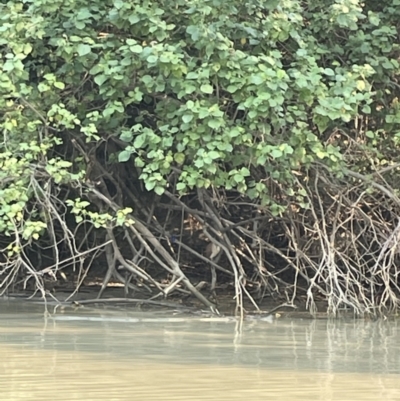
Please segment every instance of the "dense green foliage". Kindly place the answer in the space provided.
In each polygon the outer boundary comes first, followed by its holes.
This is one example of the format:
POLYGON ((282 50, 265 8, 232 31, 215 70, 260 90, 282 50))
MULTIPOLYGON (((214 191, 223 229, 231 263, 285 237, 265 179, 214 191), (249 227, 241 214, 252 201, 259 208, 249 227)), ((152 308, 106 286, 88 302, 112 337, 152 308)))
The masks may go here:
MULTIPOLYGON (((178 0, 174 1, 100 0, 90 2, 77 0, 13 0, 0 4, 0 125, 3 135, 0 151, 0 230, 3 248, 8 250, 8 263, 19 257, 23 247, 36 241, 49 230, 57 237, 53 223, 54 218, 65 231, 66 210, 74 204, 73 213, 100 226, 113 222, 124 224, 115 212, 91 201, 85 194, 100 176, 118 174, 124 169, 126 186, 142 181, 147 191, 187 194, 194 189, 210 188, 237 191, 243 198, 262 206, 273 216, 282 216, 290 205, 307 211, 316 197, 305 188, 309 171, 323 164, 325 173, 340 180, 350 170, 365 175, 399 162, 400 116, 399 52, 400 0, 361 3, 356 0, 318 0, 314 1, 278 0, 178 0), (105 171, 99 174, 93 164, 100 164, 105 171)), ((396 176, 392 170, 388 186, 396 197, 396 176)), ((120 208, 140 206, 122 201, 117 203, 120 208)))

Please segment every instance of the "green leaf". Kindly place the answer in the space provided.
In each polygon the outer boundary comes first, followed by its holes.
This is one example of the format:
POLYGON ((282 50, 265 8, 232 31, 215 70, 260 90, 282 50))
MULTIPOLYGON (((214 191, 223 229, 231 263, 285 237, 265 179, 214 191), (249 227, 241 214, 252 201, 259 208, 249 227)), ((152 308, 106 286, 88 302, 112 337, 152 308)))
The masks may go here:
POLYGON ((380 24, 380 19, 378 15, 370 11, 367 13, 369 14, 368 17, 370 23, 375 26, 379 26, 380 24))
POLYGON ((98 86, 102 86, 102 84, 108 80, 108 77, 102 74, 100 75, 95 76, 94 80, 95 82, 98 86))
POLYGON ((13 70, 14 68, 14 64, 12 60, 8 60, 3 64, 2 69, 4 71, 9 72, 13 70))
POLYGON ((144 144, 146 140, 146 135, 147 134, 144 133, 140 134, 135 138, 133 146, 137 149, 141 149, 144 144))
POLYGON ((188 123, 193 120, 193 114, 186 114, 182 116, 182 119, 184 123, 188 123))
POLYGON ((202 86, 201 84, 200 90, 204 93, 208 94, 212 94, 213 92, 213 87, 209 84, 203 84, 202 86))
POLYGON ((250 83, 257 85, 260 85, 265 82, 266 79, 262 76, 259 74, 255 74, 257 75, 252 75, 250 78, 250 83))
POLYGON ((234 175, 233 178, 236 183, 240 183, 240 182, 244 181, 244 177, 240 174, 238 173, 234 175))
POLYGON ((320 150, 319 150, 315 153, 316 155, 319 159, 322 159, 328 156, 327 152, 320 150))
POLYGON ((27 55, 31 53, 33 49, 31 44, 27 43, 24 45, 23 52, 26 56, 27 55))
POLYGON ((132 53, 136 53, 137 54, 142 53, 143 49, 141 45, 137 44, 134 45, 129 48, 132 53))
POLYGON ((158 58, 158 57, 154 55, 150 55, 147 59, 147 62, 151 64, 155 64, 157 62, 158 58))
MULTIPOLYGON (((134 13, 132 13, 129 17, 128 19, 130 23, 131 24, 133 25, 139 22, 140 20, 140 16, 138 14, 134 13)), ((126 2, 122 1, 120 2, 123 4, 126 2)))
POLYGON ((240 174, 245 177, 246 177, 250 176, 250 172, 248 168, 244 167, 242 167, 240 171, 240 174))
POLYGON ((146 181, 145 184, 145 188, 148 190, 146 191, 150 191, 154 189, 156 185, 156 181, 152 180, 154 181, 146 181))
POLYGON ((120 152, 118 156, 118 161, 121 162, 126 162, 130 159, 131 155, 131 152, 128 150, 124 150, 120 152))
POLYGON ((65 84, 62 82, 54 82, 53 86, 54 84, 54 88, 55 87, 62 90, 65 89, 65 84))
POLYGON ((132 132, 126 130, 122 132, 120 136, 120 139, 125 142, 129 142, 133 139, 133 135, 132 132))
POLYGON ((175 161, 178 165, 182 165, 184 163, 185 159, 185 155, 182 153, 177 153, 174 155, 174 159, 175 161))
POLYGON ((144 75, 141 79, 141 80, 146 86, 150 86, 154 82, 153 77, 152 77, 149 75, 144 75))
POLYGON ((196 91, 196 86, 192 85, 185 84, 184 90, 185 92, 185 94, 190 94, 196 91))
POLYGON ((81 8, 77 14, 77 19, 80 20, 86 20, 93 16, 92 15, 89 10, 88 8, 84 7, 85 8, 81 8))
POLYGON ((194 165, 198 168, 202 168, 204 165, 204 160, 202 159, 198 159, 194 161, 194 165))
POLYGON ((165 189, 164 188, 160 186, 156 186, 154 189, 154 191, 157 195, 162 196, 165 191, 165 189))
POLYGON ((362 80, 358 80, 357 83, 357 89, 360 91, 364 91, 366 87, 366 85, 364 81, 362 80))
POLYGON ((271 156, 275 158, 279 158, 282 157, 283 154, 282 151, 276 148, 272 150, 270 154, 271 154, 271 156))
POLYGON ((215 129, 216 129, 220 128, 222 123, 221 120, 213 119, 212 119, 208 121, 207 124, 210 128, 215 129))
POLYGON ((371 114, 371 109, 369 105, 364 105, 362 109, 362 112, 366 114, 371 114))
POLYGON ((209 114, 210 114, 208 109, 207 108, 204 108, 200 109, 198 117, 201 119, 203 119, 209 116, 209 114))
POLYGON ((330 68, 326 68, 322 71, 324 71, 325 75, 330 76, 335 76, 335 72, 330 68))
POLYGON ((190 72, 186 75, 186 79, 191 79, 189 80, 196 79, 198 78, 198 73, 196 72, 190 72))
POLYGON ((43 83, 40 83, 37 87, 37 88, 39 91, 40 92, 45 92, 49 90, 50 88, 49 86, 42 82, 43 83))
POLYGON ((215 151, 212 151, 208 153, 208 157, 212 159, 212 160, 220 158, 221 154, 219 152, 215 151))
POLYGON ((84 56, 90 53, 91 51, 91 47, 89 45, 81 43, 77 47, 77 51, 79 56, 84 56))
POLYGON ((232 84, 230 85, 225 89, 230 93, 234 93, 240 88, 236 85, 232 84))
POLYGON ((141 158, 137 157, 135 159, 135 166, 141 168, 143 168, 145 165, 144 161, 141 158))

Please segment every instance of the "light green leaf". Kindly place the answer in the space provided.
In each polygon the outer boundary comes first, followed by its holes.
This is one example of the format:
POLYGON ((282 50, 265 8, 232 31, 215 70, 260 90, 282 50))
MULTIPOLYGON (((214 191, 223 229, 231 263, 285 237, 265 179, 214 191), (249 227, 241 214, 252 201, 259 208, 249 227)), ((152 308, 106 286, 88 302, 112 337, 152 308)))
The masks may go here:
POLYGON ((215 159, 220 158, 220 156, 221 156, 219 152, 215 151, 212 151, 208 153, 208 157, 214 160, 215 159))
POLYGON ((193 114, 186 114, 182 116, 182 119, 184 123, 188 123, 193 120, 193 114))
POLYGON ((133 137, 132 132, 125 130, 127 131, 123 131, 120 136, 120 139, 125 142, 129 142, 131 141, 133 137))
POLYGON ((334 76, 335 74, 335 72, 330 68, 325 68, 324 71, 325 75, 330 76, 334 76))
POLYGON ((147 62, 153 64, 157 62, 158 58, 158 57, 154 55, 150 55, 147 59, 147 62))
POLYGON ((141 158, 137 157, 135 159, 135 166, 141 168, 143 168, 145 164, 143 160, 141 158))
POLYGON ((79 56, 84 56, 90 53, 91 51, 91 47, 89 45, 81 43, 77 47, 77 51, 79 56))
POLYGON ((244 181, 244 177, 240 174, 239 175, 238 173, 234 175, 233 178, 236 183, 240 183, 240 182, 244 181))
POLYGON ((134 45, 129 48, 132 53, 136 53, 137 54, 142 53, 143 49, 141 45, 137 44, 134 45))
POLYGON ((271 156, 275 158, 278 158, 282 156, 283 155, 282 151, 276 148, 271 151, 271 156))
POLYGON ((121 162, 126 162, 130 159, 131 155, 131 152, 128 150, 124 150, 120 152, 118 156, 118 161, 121 162))
POLYGON ((362 80, 358 80, 357 83, 357 88, 360 92, 361 91, 365 90, 366 86, 365 82, 362 80))
POLYGON ((65 89, 65 84, 62 82, 54 82, 53 86, 54 84, 54 88, 55 87, 62 90, 65 89))
POLYGON ((154 189, 154 191, 157 195, 161 196, 165 191, 165 189, 164 188, 160 186, 156 186, 154 189))
POLYGON ((178 191, 184 191, 186 188, 186 184, 182 182, 178 182, 180 183, 177 183, 176 188, 178 191))
POLYGON ((229 85, 226 89, 229 93, 233 93, 237 91, 240 88, 236 85, 233 84, 229 85))
POLYGON ((209 84, 203 84, 202 86, 201 84, 200 90, 204 93, 208 94, 212 94, 213 92, 213 87, 209 84))
POLYGON ((174 159, 176 163, 180 165, 184 163, 185 159, 185 155, 182 153, 177 153, 174 155, 174 159))
POLYGON ((23 52, 26 56, 27 55, 31 53, 32 52, 32 48, 31 44, 27 43, 24 45, 23 52))
POLYGON ((197 79, 198 77, 198 73, 196 72, 190 72, 186 75, 186 79, 197 79))
POLYGON ((106 80, 107 82, 108 77, 102 74, 98 75, 94 78, 95 83, 99 86, 101 86, 106 80))
POLYGON ((156 181, 147 181, 145 184, 145 188, 149 191, 153 190, 156 185, 156 181))
POLYGON ((244 167, 243 166, 240 170, 240 174, 245 177, 246 177, 250 176, 250 172, 248 168, 244 167))
POLYGON ((207 122, 207 124, 208 126, 213 129, 217 129, 221 127, 221 121, 216 119, 212 119, 207 122))
POLYGON ((200 119, 204 119, 206 117, 210 115, 208 114, 210 114, 208 109, 204 108, 202 108, 201 110, 200 108, 199 114, 200 115, 198 115, 200 119))
POLYGON ((366 114, 371 114, 371 109, 369 105, 364 105, 362 109, 362 112, 366 114))
POLYGON ((8 60, 3 64, 2 69, 4 71, 9 72, 13 70, 14 68, 14 64, 12 60, 8 60))
POLYGON ((145 142, 146 140, 146 133, 145 135, 144 133, 137 136, 134 141, 134 147, 137 149, 141 148, 145 142))

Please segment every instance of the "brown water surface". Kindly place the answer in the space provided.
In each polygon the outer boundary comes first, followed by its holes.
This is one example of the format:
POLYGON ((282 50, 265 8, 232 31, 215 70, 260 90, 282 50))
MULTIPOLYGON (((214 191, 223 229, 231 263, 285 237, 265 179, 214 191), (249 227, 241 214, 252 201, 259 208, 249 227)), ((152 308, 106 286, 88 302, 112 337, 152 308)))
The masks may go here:
POLYGON ((78 310, 66 309, 45 317, 43 306, 13 302, 0 302, 0 401, 41 400, 117 401, 124 400, 306 400, 339 400, 343 401, 400 400, 400 332, 398 322, 351 320, 344 321, 283 319, 272 322, 264 321, 246 321, 240 333, 236 322, 228 319, 202 319, 165 313, 145 313, 106 309, 99 311, 88 309, 78 310))

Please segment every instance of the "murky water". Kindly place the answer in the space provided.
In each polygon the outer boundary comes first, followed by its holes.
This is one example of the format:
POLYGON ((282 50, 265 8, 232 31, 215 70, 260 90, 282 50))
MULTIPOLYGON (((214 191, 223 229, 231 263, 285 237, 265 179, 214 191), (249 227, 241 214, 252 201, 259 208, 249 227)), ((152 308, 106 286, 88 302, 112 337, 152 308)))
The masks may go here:
POLYGON ((0 401, 35 400, 77 400, 81 401, 158 400, 324 400, 356 401, 379 400, 400 400, 400 322, 286 320, 245 322, 240 334, 234 321, 200 319, 165 314, 84 310, 65 310, 45 319, 42 306, 2 302, 0 308, 0 401))

